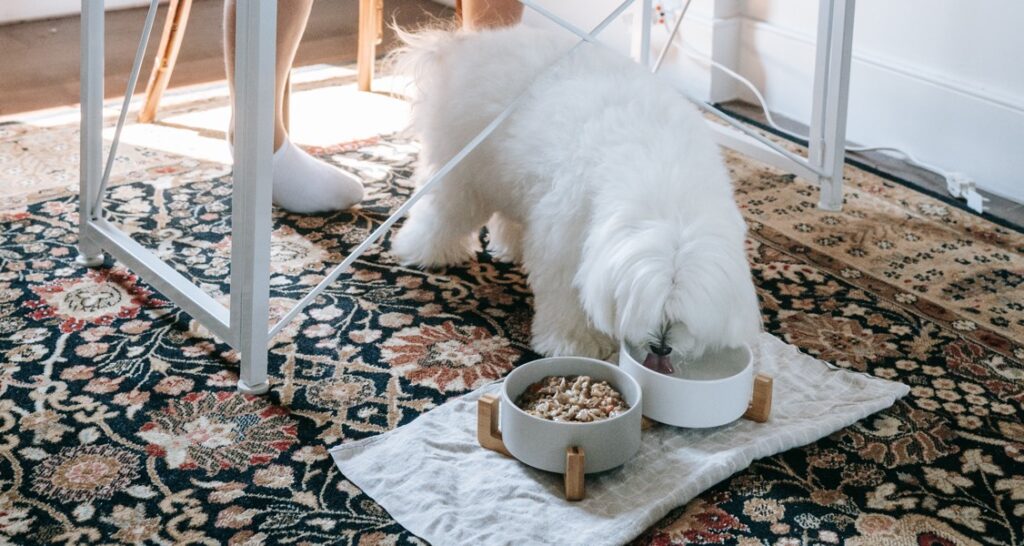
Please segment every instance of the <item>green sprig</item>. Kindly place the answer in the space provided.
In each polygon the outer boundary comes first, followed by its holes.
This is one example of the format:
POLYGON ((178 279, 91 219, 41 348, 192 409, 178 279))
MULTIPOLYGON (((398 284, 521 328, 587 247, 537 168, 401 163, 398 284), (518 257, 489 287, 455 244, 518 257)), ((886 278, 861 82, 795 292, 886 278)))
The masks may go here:
POLYGON ((664 356, 670 354, 673 348, 669 345, 668 338, 670 330, 670 325, 664 324, 659 331, 655 331, 650 334, 651 340, 649 343, 650 351, 660 356, 664 356))

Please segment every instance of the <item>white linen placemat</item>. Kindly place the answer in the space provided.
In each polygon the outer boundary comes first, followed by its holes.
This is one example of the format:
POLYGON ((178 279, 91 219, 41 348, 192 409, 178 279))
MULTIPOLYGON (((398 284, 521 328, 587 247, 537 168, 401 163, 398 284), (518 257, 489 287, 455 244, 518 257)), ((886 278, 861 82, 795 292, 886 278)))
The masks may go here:
POLYGON ((510 545, 543 544, 622 544, 636 537, 675 508, 758 459, 812 442, 887 407, 910 391, 906 385, 843 370, 807 355, 769 334, 762 334, 754 345, 755 371, 774 376, 773 408, 769 422, 760 424, 745 420, 712 429, 683 429, 662 425, 644 432, 640 454, 619 469, 586 477, 586 499, 577 503, 563 500, 563 476, 535 470, 517 461, 479 447, 476 440, 476 402, 481 394, 499 391, 499 382, 449 401, 404 426, 375 437, 340 445, 330 451, 340 471, 391 514, 399 524, 436 546, 465 544, 510 545))

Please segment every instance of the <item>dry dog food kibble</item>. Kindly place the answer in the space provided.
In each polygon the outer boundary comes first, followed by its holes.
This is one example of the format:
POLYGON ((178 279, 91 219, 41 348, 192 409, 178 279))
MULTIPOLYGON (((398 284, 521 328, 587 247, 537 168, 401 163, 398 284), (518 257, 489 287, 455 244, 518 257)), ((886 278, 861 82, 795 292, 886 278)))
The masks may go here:
POLYGON ((529 386, 516 402, 517 406, 529 414, 540 418, 557 421, 590 422, 610 418, 630 409, 620 394, 605 381, 596 381, 588 376, 549 376, 529 386))

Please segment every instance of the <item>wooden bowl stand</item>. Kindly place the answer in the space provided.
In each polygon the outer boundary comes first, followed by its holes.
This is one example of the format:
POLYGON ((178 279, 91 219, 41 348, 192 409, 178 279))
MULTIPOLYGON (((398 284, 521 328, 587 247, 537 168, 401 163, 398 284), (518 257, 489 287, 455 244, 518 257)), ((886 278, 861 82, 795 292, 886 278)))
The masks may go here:
MULTIPOLYGON (((511 457, 503 441, 499 426, 500 397, 495 394, 486 394, 479 397, 477 411, 477 437, 479 445, 484 448, 511 457)), ((581 447, 572 446, 566 449, 566 471, 564 475, 565 498, 569 501, 578 501, 585 498, 585 484, 584 475, 585 453, 581 447)), ((752 399, 742 418, 761 423, 766 422, 770 415, 772 399, 773 378, 764 374, 757 374, 754 379, 752 399)), ((644 417, 641 427, 646 430, 656 425, 656 422, 644 417)))

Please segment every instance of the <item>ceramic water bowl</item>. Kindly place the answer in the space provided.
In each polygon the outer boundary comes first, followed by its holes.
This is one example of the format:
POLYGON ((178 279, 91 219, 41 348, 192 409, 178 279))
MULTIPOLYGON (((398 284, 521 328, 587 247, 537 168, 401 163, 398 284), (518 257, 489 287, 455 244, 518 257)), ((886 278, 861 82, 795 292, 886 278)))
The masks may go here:
POLYGON ((673 361, 674 373, 670 375, 657 372, 642 365, 646 352, 624 343, 620 348, 619 367, 638 382, 643 392, 643 414, 652 420, 675 426, 691 428, 707 428, 727 424, 743 416, 751 402, 754 380, 752 357, 749 347, 745 346, 706 352, 701 358, 689 362, 673 361))

